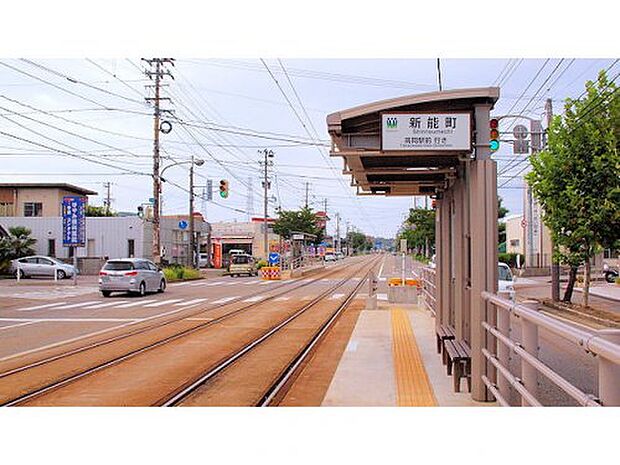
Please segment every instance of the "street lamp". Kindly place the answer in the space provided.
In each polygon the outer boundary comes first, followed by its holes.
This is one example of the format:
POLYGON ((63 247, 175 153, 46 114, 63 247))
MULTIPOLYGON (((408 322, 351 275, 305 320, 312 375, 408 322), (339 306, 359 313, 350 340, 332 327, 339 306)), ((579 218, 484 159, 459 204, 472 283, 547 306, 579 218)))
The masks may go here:
MULTIPOLYGON (((192 155, 191 160, 173 163, 163 168, 160 172, 160 178, 163 183, 165 180, 162 176, 166 169, 173 167, 186 164, 190 164, 189 177, 189 218, 190 254, 190 263, 192 267, 196 268, 196 245, 194 229, 194 214, 193 216, 194 208, 194 166, 201 166, 206 162, 201 159, 194 159, 194 155, 192 155)), ((157 247, 161 247, 159 243, 157 247)), ((161 207, 161 201, 160 203, 160 209, 161 207)))

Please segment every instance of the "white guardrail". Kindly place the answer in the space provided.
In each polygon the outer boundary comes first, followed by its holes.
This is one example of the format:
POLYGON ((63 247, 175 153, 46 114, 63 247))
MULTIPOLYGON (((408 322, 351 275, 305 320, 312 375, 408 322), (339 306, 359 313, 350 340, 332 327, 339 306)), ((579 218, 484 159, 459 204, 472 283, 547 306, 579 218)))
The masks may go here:
POLYGON ((496 349, 482 348, 483 355, 498 370, 497 385, 484 376, 484 383, 502 405, 508 405, 509 386, 514 387, 521 397, 522 405, 541 406, 536 397, 537 385, 537 372, 544 376, 583 406, 620 406, 620 330, 611 329, 588 332, 491 293, 483 292, 482 297, 496 309, 497 323, 495 327, 487 322, 482 323, 483 328, 497 341, 496 349), (591 356, 596 357, 598 367, 598 396, 584 392, 571 383, 538 358, 538 333, 539 327, 571 343, 591 356), (521 324, 521 341, 515 341, 512 337, 510 329, 510 316, 518 318, 521 324), (509 366, 510 351, 518 355, 521 361, 521 376, 511 373, 509 366))
MULTIPOLYGON (((482 292, 482 298, 491 305, 491 316, 497 317, 481 323, 487 333, 492 336, 487 339, 487 346, 482 349, 483 356, 496 370, 496 381, 482 375, 482 381, 502 406, 508 406, 511 386, 521 398, 521 405, 538 406, 543 405, 537 398, 537 373, 541 374, 582 406, 620 406, 620 329, 607 329, 588 332, 492 293, 482 292), (538 331, 541 328, 566 341, 596 359, 598 375, 598 394, 584 392, 555 371, 538 357, 539 341, 538 331), (520 373, 512 373, 509 361, 511 352, 520 358, 520 373), (521 324, 520 339, 516 340, 510 324, 512 315, 521 324)), ((425 267, 422 271, 423 290, 425 305, 432 314, 436 314, 435 280, 436 276, 435 269, 425 267)))

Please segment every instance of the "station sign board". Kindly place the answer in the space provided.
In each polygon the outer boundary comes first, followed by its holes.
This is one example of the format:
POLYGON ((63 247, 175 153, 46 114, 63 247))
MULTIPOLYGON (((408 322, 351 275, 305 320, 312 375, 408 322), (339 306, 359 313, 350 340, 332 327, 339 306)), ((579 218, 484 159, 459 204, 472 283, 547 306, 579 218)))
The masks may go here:
POLYGON ((86 242, 86 224, 85 215, 88 198, 84 196, 64 196, 62 200, 62 215, 63 237, 63 246, 68 247, 84 247, 86 242))
POLYGON ((466 112, 442 112, 440 113, 382 113, 382 151, 471 151, 471 114, 466 112))

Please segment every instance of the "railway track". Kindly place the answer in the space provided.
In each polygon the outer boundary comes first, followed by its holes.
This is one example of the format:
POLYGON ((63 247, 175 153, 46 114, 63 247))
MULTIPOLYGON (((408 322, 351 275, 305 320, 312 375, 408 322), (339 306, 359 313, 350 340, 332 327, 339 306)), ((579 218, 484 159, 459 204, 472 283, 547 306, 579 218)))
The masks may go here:
MULTIPOLYGON (((49 369, 52 364, 63 364, 75 357, 86 357, 97 349, 126 342, 131 338, 135 338, 165 327, 171 330, 171 334, 146 343, 139 344, 131 350, 117 350, 118 354, 96 363, 81 360, 72 360, 76 366, 87 365, 66 370, 52 381, 30 383, 35 386, 12 397, 5 397, 0 405, 5 406, 20 405, 71 384, 79 380, 148 352, 177 340, 188 337, 196 332, 206 329, 283 295, 318 282, 326 277, 342 271, 342 266, 320 275, 310 281, 295 286, 285 283, 270 290, 271 294, 264 298, 250 304, 241 306, 205 322, 193 325, 180 331, 174 331, 173 325, 193 316, 224 308, 229 308, 248 296, 243 297, 215 307, 203 308, 189 312, 180 313, 172 319, 154 324, 137 330, 94 342, 23 366, 0 373, 0 382, 19 375, 23 378, 34 370, 44 368, 49 369), (284 287, 288 288, 282 292, 273 292, 284 287)), ((364 260, 360 268, 368 265, 364 260)), ((45 378, 50 378, 48 373, 45 378)))
MULTIPOLYGON (((349 305, 359 290, 364 284, 371 270, 377 263, 376 259, 360 280, 348 294, 343 302, 338 305, 320 325, 308 341, 304 342, 295 357, 286 365, 277 378, 273 380, 258 401, 253 404, 257 406, 275 406, 282 399, 291 383, 304 365, 325 335, 349 305)), ((179 406, 199 389, 221 374, 245 355, 260 345, 266 343, 273 336, 285 328, 302 315, 311 310, 318 304, 324 301, 327 296, 347 283, 360 270, 356 271, 320 295, 272 328, 239 349, 202 376, 191 383, 183 387, 173 395, 159 402, 158 405, 167 406, 179 406)))

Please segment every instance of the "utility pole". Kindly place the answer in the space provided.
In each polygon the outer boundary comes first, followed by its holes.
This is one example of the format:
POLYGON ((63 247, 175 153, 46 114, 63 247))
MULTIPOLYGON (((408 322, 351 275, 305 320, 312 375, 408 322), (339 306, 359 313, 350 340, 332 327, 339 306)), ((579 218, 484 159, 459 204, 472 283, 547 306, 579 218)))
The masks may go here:
POLYGON ((438 79, 438 83, 439 91, 442 91, 442 80, 441 73, 440 58, 437 58, 437 67, 438 79))
POLYGON ((264 149, 257 152, 264 154, 264 160, 263 164, 264 170, 263 186, 264 190, 264 221, 263 225, 264 245, 264 249, 265 261, 268 257, 269 252, 268 241, 268 229, 267 225, 268 213, 268 190, 270 186, 269 184, 268 171, 268 167, 274 163, 269 159, 274 157, 274 153, 273 150, 264 149))
POLYGON ((328 222, 327 207, 327 198, 325 198, 324 201, 325 222, 325 242, 327 243, 328 228, 327 226, 328 222))
MULTIPOLYGON (((552 253, 551 270, 551 288, 552 300, 557 303, 560 299, 560 272, 558 260, 555 256, 555 246, 552 236, 551 239, 551 249, 552 253)), ((548 138, 549 130, 552 120, 553 115, 552 100, 553 99, 549 98, 546 101, 546 109, 545 109, 547 121, 547 145, 548 143, 548 138)), ((542 236, 542 228, 541 230, 541 238, 542 236)))
POLYGON ((144 98, 149 102, 154 102, 154 118, 153 171, 152 175, 153 181, 153 222, 152 245, 152 254, 153 262, 158 265, 161 263, 160 219, 160 204, 161 180, 159 172, 160 164, 160 149, 159 134, 161 130, 161 111, 160 104, 162 100, 169 100, 169 98, 161 97, 161 80, 166 75, 173 77, 170 71, 162 69, 166 63, 174 66, 174 59, 170 58, 155 58, 151 59, 143 59, 151 69, 144 72, 151 79, 155 78, 154 88, 156 96, 144 98))
POLYGON ((336 252, 340 252, 341 250, 340 231, 340 215, 337 211, 336 216, 336 236, 337 244, 335 244, 336 252))
POLYGON ((192 154, 191 158, 189 186, 189 218, 190 260, 190 265, 192 268, 196 268, 196 242, 195 238, 194 209, 194 155, 192 154))
POLYGON ((346 241, 347 251, 346 255, 349 256, 350 254, 351 247, 350 240, 350 236, 349 238, 350 232, 349 233, 350 227, 350 223, 348 220, 346 223, 346 241))
POLYGON ((104 182, 103 185, 106 190, 106 197, 104 203, 106 216, 110 214, 111 202, 111 182, 104 182))
POLYGON ((305 185, 305 208, 308 208, 309 202, 309 182, 306 182, 305 185))

